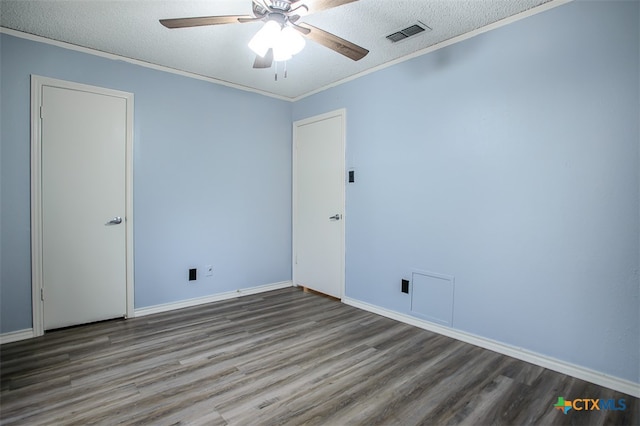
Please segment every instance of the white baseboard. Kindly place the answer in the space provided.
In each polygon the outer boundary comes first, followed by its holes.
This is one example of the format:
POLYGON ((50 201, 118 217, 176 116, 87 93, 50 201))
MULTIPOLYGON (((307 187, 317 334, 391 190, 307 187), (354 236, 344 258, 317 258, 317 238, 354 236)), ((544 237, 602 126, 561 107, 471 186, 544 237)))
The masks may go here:
POLYGON ((0 334, 0 344, 9 343, 29 339, 34 337, 34 332, 32 328, 28 329, 21 330, 0 334))
POLYGON ((220 301, 226 300, 243 296, 276 290, 293 286, 292 280, 281 282, 231 291, 207 296, 158 305, 137 309, 134 312, 134 316, 139 317, 189 307, 220 301))
POLYGON ((436 324, 411 316, 354 299, 343 297, 342 302, 351 306, 427 330, 490 350, 564 374, 640 398, 640 384, 612 376, 560 360, 476 335, 436 324))

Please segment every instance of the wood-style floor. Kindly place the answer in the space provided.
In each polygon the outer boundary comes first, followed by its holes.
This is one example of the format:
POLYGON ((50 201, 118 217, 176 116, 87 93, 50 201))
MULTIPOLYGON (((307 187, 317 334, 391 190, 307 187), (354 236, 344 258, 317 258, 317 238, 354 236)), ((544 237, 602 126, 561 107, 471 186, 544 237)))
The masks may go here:
POLYGON ((507 424, 511 425, 538 424, 638 425, 640 421, 638 399, 561 374, 314 295, 292 288, 128 320, 116 320, 50 332, 42 337, 1 346, 1 424, 53 425, 120 424, 161 425, 185 424, 232 425, 318 424, 322 425, 507 424), (625 399, 626 411, 570 411, 566 415, 552 407, 559 398, 625 399))

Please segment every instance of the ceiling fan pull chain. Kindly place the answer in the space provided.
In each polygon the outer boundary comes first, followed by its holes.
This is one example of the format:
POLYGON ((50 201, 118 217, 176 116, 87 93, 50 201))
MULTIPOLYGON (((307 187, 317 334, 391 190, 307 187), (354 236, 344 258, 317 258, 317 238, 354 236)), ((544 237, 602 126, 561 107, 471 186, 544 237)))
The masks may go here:
POLYGON ((287 61, 285 61, 284 64, 284 78, 287 78, 287 61))
POLYGON ((277 61, 273 63, 275 63, 275 81, 279 80, 278 79, 278 63, 277 61))

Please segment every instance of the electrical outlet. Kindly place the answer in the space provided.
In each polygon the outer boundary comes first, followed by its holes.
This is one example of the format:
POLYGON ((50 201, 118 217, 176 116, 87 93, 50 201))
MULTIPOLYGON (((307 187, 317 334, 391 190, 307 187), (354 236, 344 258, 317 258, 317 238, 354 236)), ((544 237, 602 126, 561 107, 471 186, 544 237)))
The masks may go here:
POLYGON ((205 268, 205 276, 212 276, 213 274, 213 266, 211 265, 207 265, 205 268))

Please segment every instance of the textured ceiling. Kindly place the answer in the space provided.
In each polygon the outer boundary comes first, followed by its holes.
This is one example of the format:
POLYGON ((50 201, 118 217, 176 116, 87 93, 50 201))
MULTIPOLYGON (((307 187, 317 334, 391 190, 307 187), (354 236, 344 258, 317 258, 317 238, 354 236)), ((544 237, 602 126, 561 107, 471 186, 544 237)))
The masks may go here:
POLYGON ((287 63, 288 77, 274 80, 274 69, 252 69, 254 55, 246 45, 262 23, 233 24, 179 29, 168 29, 159 24, 158 19, 216 15, 251 15, 251 0, 170 1, 148 0, 111 1, 97 0, 70 1, 52 0, 0 0, 0 23, 2 27, 191 73, 284 98, 295 99, 382 65, 433 47, 446 41, 548 3, 561 3, 565 1, 534 0, 361 0, 306 16, 301 20, 366 48, 371 52, 360 61, 355 62, 327 48, 308 40, 304 50, 287 63), (387 40, 385 36, 418 22, 426 24, 431 30, 394 44, 387 40))

